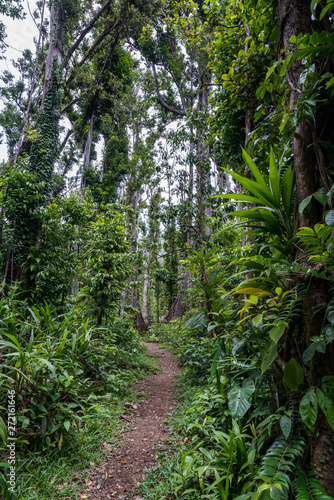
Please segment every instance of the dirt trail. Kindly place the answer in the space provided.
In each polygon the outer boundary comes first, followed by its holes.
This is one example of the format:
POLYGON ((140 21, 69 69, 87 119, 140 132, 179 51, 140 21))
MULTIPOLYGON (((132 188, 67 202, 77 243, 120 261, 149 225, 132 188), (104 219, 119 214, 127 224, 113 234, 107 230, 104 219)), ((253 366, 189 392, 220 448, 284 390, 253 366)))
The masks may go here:
POLYGON ((136 390, 145 392, 149 395, 146 399, 135 405, 131 415, 124 415, 125 421, 131 422, 131 427, 125 435, 123 446, 114 450, 97 469, 90 470, 90 479, 86 479, 84 493, 88 497, 82 496, 80 497, 92 500, 108 500, 143 499, 139 492, 135 481, 140 482, 145 467, 154 467, 156 460, 155 449, 163 445, 165 439, 169 437, 169 432, 164 422, 167 415, 175 406, 174 395, 175 389, 173 384, 179 369, 176 361, 170 352, 159 348, 158 344, 146 343, 145 345, 150 352, 159 356, 159 361, 162 372, 147 378, 136 386, 136 390))

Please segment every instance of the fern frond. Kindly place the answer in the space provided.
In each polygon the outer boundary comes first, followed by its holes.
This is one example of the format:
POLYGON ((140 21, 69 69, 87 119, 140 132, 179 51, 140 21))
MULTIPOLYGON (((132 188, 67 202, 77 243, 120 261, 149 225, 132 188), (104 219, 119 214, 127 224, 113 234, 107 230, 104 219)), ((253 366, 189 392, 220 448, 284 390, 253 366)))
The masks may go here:
POLYGON ((259 473, 256 479, 260 479, 266 483, 272 485, 277 483, 289 489, 291 484, 291 474, 295 467, 295 461, 302 457, 305 445, 304 441, 298 438, 294 438, 287 442, 283 436, 280 436, 267 451, 263 458, 259 473))
POLYGON ((190 330, 194 330, 198 332, 198 333, 202 333, 206 330, 208 325, 206 312, 200 311, 194 316, 189 319, 185 324, 185 328, 189 329, 190 330))
POLYGON ((315 474, 310 468, 306 469, 300 466, 296 467, 296 478, 294 482, 294 489, 296 496, 296 500, 333 500, 333 497, 327 495, 320 483, 317 479, 315 474))

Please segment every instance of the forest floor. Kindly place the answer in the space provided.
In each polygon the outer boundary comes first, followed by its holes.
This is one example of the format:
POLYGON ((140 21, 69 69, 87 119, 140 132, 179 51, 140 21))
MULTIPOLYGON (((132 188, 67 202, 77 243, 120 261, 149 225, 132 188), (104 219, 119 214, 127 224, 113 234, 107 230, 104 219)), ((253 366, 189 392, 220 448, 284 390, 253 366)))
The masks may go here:
POLYGON ((169 351, 163 349, 156 343, 144 343, 150 353, 158 358, 161 371, 136 384, 135 391, 143 392, 148 396, 135 404, 125 402, 125 413, 120 418, 128 424, 121 447, 114 449, 103 461, 99 466, 94 468, 95 463, 91 463, 92 469, 85 469, 85 479, 81 489, 82 493, 78 498, 86 498, 90 500, 124 500, 130 499, 139 500, 143 499, 139 491, 139 485, 145 473, 144 468, 154 468, 157 459, 156 450, 166 445, 170 437, 170 432, 165 422, 167 416, 176 406, 174 381, 180 370, 177 362, 169 351))

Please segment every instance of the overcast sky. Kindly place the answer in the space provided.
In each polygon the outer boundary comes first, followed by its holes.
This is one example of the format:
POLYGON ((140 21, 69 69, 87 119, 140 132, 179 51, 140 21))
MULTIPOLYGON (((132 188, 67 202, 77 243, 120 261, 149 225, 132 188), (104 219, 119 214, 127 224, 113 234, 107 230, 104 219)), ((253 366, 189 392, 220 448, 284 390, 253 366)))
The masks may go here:
MULTIPOLYGON (((31 18, 27 8, 24 9, 28 12, 25 20, 21 21, 15 21, 9 18, 1 16, 3 21, 7 28, 7 36, 5 40, 9 46, 6 53, 6 60, 0 60, 0 70, 1 74, 5 70, 15 73, 10 60, 19 58, 22 51, 28 48, 34 52, 34 46, 33 39, 37 37, 38 33, 37 29, 31 18)), ((7 160, 7 149, 6 144, 0 144, 0 160, 7 160)), ((1 97, 0 99, 0 107, 2 107, 1 97)), ((33 10, 32 6, 30 10, 33 10)))

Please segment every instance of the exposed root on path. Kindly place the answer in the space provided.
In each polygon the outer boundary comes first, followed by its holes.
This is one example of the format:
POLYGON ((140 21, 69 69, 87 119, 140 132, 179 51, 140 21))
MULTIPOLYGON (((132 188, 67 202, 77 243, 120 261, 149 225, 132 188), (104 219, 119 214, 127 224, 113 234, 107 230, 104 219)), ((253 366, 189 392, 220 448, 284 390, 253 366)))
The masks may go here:
POLYGON ((128 409, 132 410, 131 414, 123 415, 123 420, 131 422, 131 427, 125 434, 123 446, 115 449, 112 453, 105 458, 98 468, 85 471, 90 478, 85 480, 85 486, 81 498, 87 498, 91 500, 109 500, 142 499, 137 486, 142 480, 144 467, 151 468, 155 466, 156 460, 156 449, 164 444, 164 441, 170 437, 169 431, 164 422, 167 415, 175 408, 174 392, 175 394, 174 381, 179 369, 176 361, 170 352, 160 349, 157 343, 146 343, 146 347, 153 354, 158 355, 162 372, 152 376, 141 382, 135 388, 146 393, 148 397, 136 405, 128 404, 128 409))

